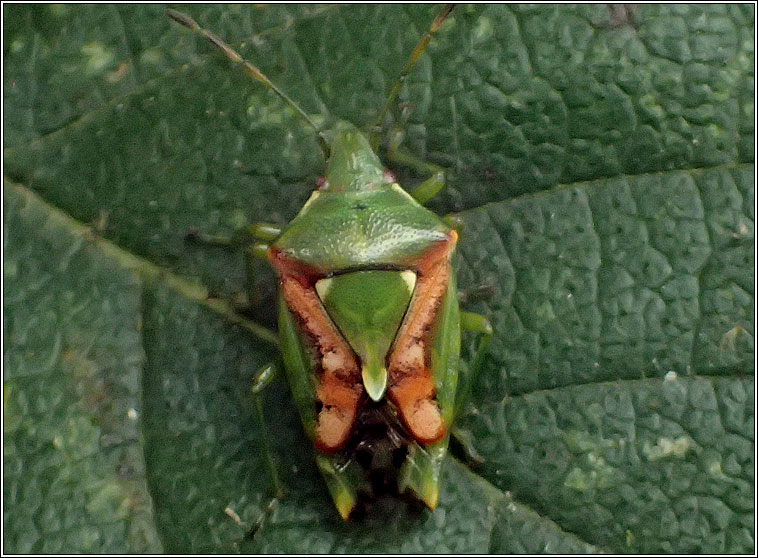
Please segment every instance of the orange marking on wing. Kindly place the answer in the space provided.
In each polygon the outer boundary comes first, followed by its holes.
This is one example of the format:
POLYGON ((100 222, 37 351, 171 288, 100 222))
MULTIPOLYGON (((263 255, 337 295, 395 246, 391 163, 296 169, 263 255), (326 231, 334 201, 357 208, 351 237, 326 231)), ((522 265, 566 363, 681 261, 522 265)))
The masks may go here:
POLYGON ((320 357, 319 363, 320 373, 316 395, 322 406, 317 419, 314 444, 317 449, 325 453, 333 453, 343 448, 350 438, 364 391, 357 358, 328 315, 313 287, 316 277, 312 270, 290 261, 282 253, 269 249, 269 259, 279 274, 280 288, 290 310, 297 315, 303 327, 313 338, 320 357))
POLYGON ((362 397, 361 391, 353 387, 348 386, 338 378, 332 375, 324 375, 318 388, 317 395, 323 406, 319 414, 315 442, 317 449, 326 453, 332 453, 340 450, 348 441, 353 428, 358 407, 362 397))
POLYGON ((424 444, 430 444, 438 441, 445 435, 445 428, 442 421, 439 409, 433 399, 435 391, 431 376, 431 372, 425 368, 422 374, 405 377, 390 389, 391 395, 400 410, 400 414, 409 430, 416 440, 424 444))
POLYGON ((360 392, 349 386, 333 375, 324 375, 317 389, 318 399, 326 406, 333 406, 346 410, 355 407, 360 397, 360 392))
POLYGON ((282 291, 289 308, 293 310, 301 319, 305 328, 316 340, 321 357, 321 367, 324 373, 333 373, 344 380, 359 379, 359 367, 353 352, 333 324, 313 289, 304 287, 297 279, 287 276, 280 279, 282 291))
POLYGON ((388 396, 398 408, 401 417, 415 439, 421 443, 428 444, 438 441, 445 435, 445 428, 435 398, 435 388, 430 371, 426 366, 428 358, 427 337, 436 317, 439 306, 446 292, 451 272, 450 257, 457 241, 457 233, 451 230, 448 241, 436 246, 418 262, 416 288, 405 320, 401 327, 389 358, 389 383, 388 396))

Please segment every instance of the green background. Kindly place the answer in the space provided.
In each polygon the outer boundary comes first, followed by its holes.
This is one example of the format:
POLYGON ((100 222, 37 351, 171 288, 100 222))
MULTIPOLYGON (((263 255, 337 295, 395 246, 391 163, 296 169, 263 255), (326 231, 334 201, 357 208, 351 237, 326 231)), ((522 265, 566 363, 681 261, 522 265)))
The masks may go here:
MULTIPOLYGON (((241 73, 203 41, 168 20, 162 6, 4 5, 4 552, 289 552, 515 552, 750 553, 754 548, 754 134, 753 5, 535 6, 459 6, 421 58, 400 98, 406 108, 404 149, 447 168, 450 184, 433 208, 456 213, 462 222, 460 287, 469 293, 482 286, 491 293, 464 306, 488 315, 497 331, 462 424, 484 463, 468 465, 455 448, 444 468, 440 507, 422 512, 397 500, 380 501, 364 519, 343 523, 333 509, 282 381, 266 392, 264 403, 274 455, 287 495, 254 537, 246 537, 270 497, 261 438, 248 391, 253 374, 276 353, 271 337, 274 278, 262 265, 256 278, 263 296, 253 321, 239 318, 224 300, 244 290, 243 255, 184 243, 188 227, 219 234, 256 219, 285 224, 297 212, 324 166, 312 133, 279 99, 241 73)), ((179 7, 234 45, 315 116, 334 115, 364 126, 372 122, 408 54, 439 6, 195 6, 179 7)), ((425 178, 397 167, 405 185, 425 178)), ((464 338, 464 358, 475 339, 464 338)))

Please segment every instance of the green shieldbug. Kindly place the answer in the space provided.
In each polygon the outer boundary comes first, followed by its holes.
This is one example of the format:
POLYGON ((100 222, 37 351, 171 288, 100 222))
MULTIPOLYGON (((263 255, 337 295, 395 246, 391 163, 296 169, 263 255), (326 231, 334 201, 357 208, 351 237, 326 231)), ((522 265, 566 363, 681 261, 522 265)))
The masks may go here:
MULTIPOLYGON (((249 257, 263 257, 271 263, 279 279, 278 320, 281 360, 305 430, 315 449, 316 461, 340 515, 347 520, 362 494, 372 495, 378 479, 394 484, 397 493, 410 492, 433 510, 438 500, 440 467, 445 456, 457 409, 460 405, 459 360, 461 327, 484 333, 480 355, 492 330, 484 317, 460 311, 456 286, 456 230, 423 205, 444 186, 443 170, 404 155, 404 162, 436 172, 409 194, 398 185, 376 156, 376 134, 410 70, 453 7, 443 9, 418 43, 387 100, 368 139, 352 124, 338 121, 330 130, 320 129, 309 116, 258 69, 212 33, 200 27, 191 17, 169 9, 169 17, 205 38, 244 70, 276 93, 315 129, 326 160, 326 173, 296 217, 283 228, 262 224, 252 225, 234 237, 250 239, 249 257)), ((256 394, 280 368, 278 362, 261 369, 253 390, 256 394)), ((398 153, 397 146, 390 145, 389 155, 398 153)), ((274 466, 271 471, 279 492, 274 466)))

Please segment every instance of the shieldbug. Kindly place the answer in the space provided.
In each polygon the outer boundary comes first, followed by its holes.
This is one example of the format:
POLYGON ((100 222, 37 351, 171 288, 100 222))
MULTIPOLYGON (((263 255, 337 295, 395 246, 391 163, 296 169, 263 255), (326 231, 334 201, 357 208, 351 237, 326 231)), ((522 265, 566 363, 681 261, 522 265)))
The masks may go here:
MULTIPOLYGON (((249 257, 265 257, 277 273, 279 285, 278 320, 281 361, 262 368, 252 390, 257 394, 283 366, 305 430, 314 447, 316 460, 339 514, 347 520, 363 495, 373 495, 379 485, 393 484, 397 493, 409 492, 433 509, 438 501, 440 468, 445 456, 462 390, 458 389, 461 327, 483 333, 480 354, 484 351, 492 329, 485 317, 460 311, 455 281, 457 231, 423 205, 445 186, 443 170, 404 155, 404 161, 435 173, 410 193, 402 189, 375 154, 383 121, 415 63, 453 8, 449 5, 440 12, 413 51, 370 131, 371 141, 352 124, 338 121, 331 129, 321 129, 310 116, 254 66, 213 33, 200 27, 192 18, 173 10, 166 11, 172 19, 200 35, 279 96, 315 130, 326 160, 325 176, 295 218, 283 228, 268 224, 250 225, 228 242, 239 245, 244 237, 250 241, 249 257)), ((390 142, 388 155, 397 154, 397 146, 390 142)), ((280 493, 275 467, 271 467, 274 483, 280 493)), ((260 419, 263 414, 256 396, 260 419)))

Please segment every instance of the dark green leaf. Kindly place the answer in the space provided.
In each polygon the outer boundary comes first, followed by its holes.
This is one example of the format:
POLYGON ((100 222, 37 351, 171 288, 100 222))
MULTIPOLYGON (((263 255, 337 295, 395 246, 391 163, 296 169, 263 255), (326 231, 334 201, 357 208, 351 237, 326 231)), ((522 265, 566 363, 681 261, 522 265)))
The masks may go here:
POLYGON ((91 244, 86 234, 72 234, 70 221, 57 215, 22 190, 6 184, 5 210, 6 244, 4 267, 5 293, 4 306, 4 541, 8 551, 23 553, 122 553, 159 551, 161 547, 146 480, 145 461, 140 433, 140 395, 144 357, 140 332, 140 280, 91 244))
MULTIPOLYGON (((285 387, 280 383, 263 393, 267 431, 287 495, 251 537, 271 497, 262 434, 249 393, 253 373, 276 355, 270 332, 238 316, 208 292, 226 296, 245 290, 241 254, 184 243, 189 227, 225 235, 248 221, 287 222, 304 202, 324 164, 311 130, 273 94, 238 71, 212 47, 165 17, 162 6, 4 5, 4 125, 5 199, 4 376, 4 550, 12 552, 535 553, 539 552, 746 553, 753 551, 754 281, 754 7, 747 5, 596 6, 459 5, 421 58, 402 90, 404 149, 447 168, 450 185, 433 206, 442 213, 461 210, 461 289, 493 294, 468 306, 490 317, 496 332, 462 425, 485 462, 471 467, 452 457, 445 466, 440 507, 431 513, 394 499, 379 501, 364 519, 343 523, 333 511, 285 387)), ((439 10, 439 6, 193 6, 179 7, 238 48, 319 121, 341 117, 364 127, 372 123, 413 46, 439 10)), ((267 302, 276 288, 272 273, 261 268, 255 280, 267 302)), ((392 167, 409 185, 424 178, 401 167, 392 167)), ((271 325, 272 309, 262 303, 258 321, 271 325)))

